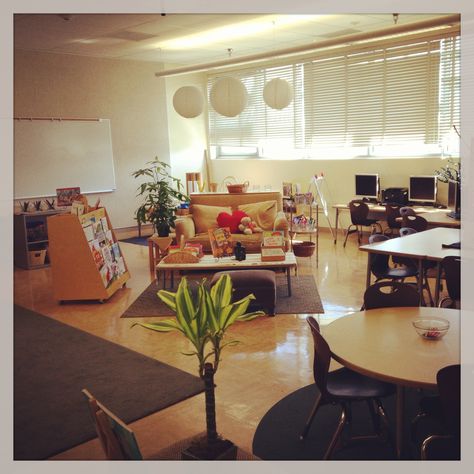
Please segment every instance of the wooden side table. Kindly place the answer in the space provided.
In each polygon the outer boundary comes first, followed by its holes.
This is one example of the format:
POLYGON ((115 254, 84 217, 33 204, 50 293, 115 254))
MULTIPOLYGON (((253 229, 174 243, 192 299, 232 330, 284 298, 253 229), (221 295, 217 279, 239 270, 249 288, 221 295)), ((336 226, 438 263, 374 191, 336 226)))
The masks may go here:
POLYGON ((172 236, 165 237, 161 237, 154 235, 148 238, 149 260, 150 271, 155 273, 156 264, 166 255, 168 247, 171 245, 173 238, 172 236))

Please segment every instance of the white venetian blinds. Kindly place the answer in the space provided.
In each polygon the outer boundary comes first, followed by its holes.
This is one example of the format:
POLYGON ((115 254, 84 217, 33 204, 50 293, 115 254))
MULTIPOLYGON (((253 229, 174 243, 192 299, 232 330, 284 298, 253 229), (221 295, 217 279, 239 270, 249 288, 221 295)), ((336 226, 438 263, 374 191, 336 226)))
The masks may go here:
MULTIPOLYGON (((253 146, 273 146, 311 150, 352 149, 364 154, 368 150, 382 147, 440 145, 455 124, 459 124, 459 37, 431 38, 392 40, 376 46, 315 54, 311 59, 277 67, 232 72, 233 76, 242 80, 249 94, 249 105, 239 116, 232 118, 222 117, 210 108, 209 115, 210 145, 253 146), (287 80, 294 88, 294 101, 284 110, 273 110, 263 102, 263 88, 266 82, 276 77, 287 80)), ((209 89, 218 77, 210 75, 208 84, 209 89)))

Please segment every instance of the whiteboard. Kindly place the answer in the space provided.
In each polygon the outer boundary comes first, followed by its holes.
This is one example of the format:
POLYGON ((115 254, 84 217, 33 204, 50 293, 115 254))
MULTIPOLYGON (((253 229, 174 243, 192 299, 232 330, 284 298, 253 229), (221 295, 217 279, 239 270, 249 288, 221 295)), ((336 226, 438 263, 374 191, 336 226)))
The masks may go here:
POLYGON ((14 119, 14 193, 15 199, 55 196, 57 188, 80 186, 81 193, 92 193, 116 190, 110 123, 109 119, 87 120, 74 120, 14 119))

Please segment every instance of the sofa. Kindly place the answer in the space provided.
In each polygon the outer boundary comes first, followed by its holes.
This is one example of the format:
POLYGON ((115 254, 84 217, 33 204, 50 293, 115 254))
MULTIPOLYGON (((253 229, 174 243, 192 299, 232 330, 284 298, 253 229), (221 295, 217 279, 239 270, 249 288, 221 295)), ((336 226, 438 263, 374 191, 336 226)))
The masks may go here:
MULTIPOLYGON (((234 193, 195 193, 190 195, 190 214, 184 217, 177 218, 175 222, 175 230, 177 243, 181 242, 182 235, 185 242, 202 244, 204 252, 212 252, 209 238, 208 229, 218 227, 217 216, 220 212, 232 213, 232 211, 240 209, 249 215, 263 231, 280 230, 284 232, 287 249, 289 245, 288 221, 283 211, 282 196, 280 192, 234 193)), ((245 248, 247 253, 255 253, 260 252, 262 233, 255 233, 248 235, 240 233, 232 235, 233 242, 240 241, 245 248)))

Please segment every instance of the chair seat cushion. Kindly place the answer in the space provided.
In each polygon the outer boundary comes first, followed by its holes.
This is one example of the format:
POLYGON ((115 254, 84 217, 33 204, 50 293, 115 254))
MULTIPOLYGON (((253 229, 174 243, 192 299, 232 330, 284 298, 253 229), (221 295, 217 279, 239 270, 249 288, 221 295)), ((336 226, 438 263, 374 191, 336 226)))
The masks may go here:
POLYGON ((336 397, 349 400, 370 398, 375 397, 384 397, 395 393, 396 387, 392 384, 384 382, 368 377, 362 375, 347 368, 343 368, 334 372, 330 372, 328 375, 327 388, 330 394, 336 397))

